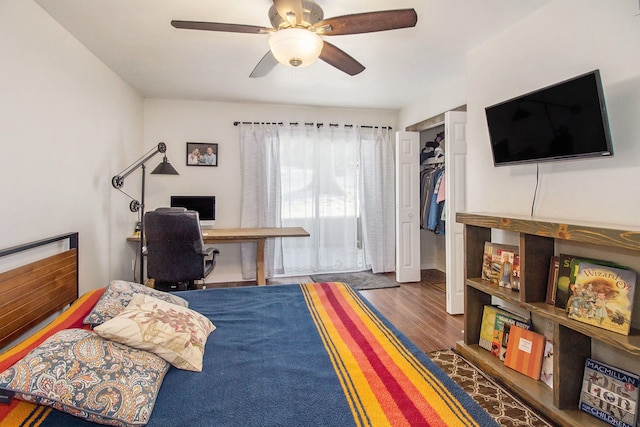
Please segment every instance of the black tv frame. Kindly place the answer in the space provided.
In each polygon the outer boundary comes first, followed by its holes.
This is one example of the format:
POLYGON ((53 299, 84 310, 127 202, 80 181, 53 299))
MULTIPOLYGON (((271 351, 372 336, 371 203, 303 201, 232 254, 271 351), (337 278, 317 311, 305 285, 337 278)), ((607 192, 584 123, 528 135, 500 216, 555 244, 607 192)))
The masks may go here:
MULTIPOLYGON (((595 70, 563 81, 490 106, 484 109, 488 127, 494 166, 506 166, 581 158, 604 157, 613 156, 613 149, 604 94, 599 70, 595 70), (548 109, 552 108, 564 110, 569 114, 580 115, 580 110, 571 110, 577 106, 570 100, 563 102, 556 102, 540 101, 551 94, 564 92, 572 85, 577 85, 581 79, 592 79, 595 86, 589 96, 597 98, 599 116, 593 126, 598 129, 599 147, 587 150, 575 149, 557 153, 553 153, 549 150, 542 152, 524 154, 520 153, 516 155, 512 153, 505 157, 504 153, 499 153, 500 145, 506 146, 507 140, 500 140, 498 127, 505 124, 505 120, 498 121, 495 116, 501 113, 512 112, 511 121, 526 120, 526 105, 535 110, 534 104, 543 105, 548 122, 557 138, 561 136, 550 118, 548 109), (523 117, 516 117, 520 112, 523 117)), ((536 148, 540 145, 551 141, 540 141, 536 144, 536 148)), ((592 102, 592 111, 597 106, 592 102)), ((592 116, 596 118, 597 113, 592 116)))

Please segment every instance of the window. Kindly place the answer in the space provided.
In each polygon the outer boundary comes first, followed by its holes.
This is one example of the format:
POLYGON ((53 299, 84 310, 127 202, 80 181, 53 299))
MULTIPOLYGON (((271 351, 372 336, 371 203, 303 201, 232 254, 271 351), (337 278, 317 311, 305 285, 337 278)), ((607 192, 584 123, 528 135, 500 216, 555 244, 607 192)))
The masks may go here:
POLYGON ((280 158, 282 209, 281 214, 283 226, 301 226, 310 231, 311 237, 307 239, 283 239, 283 262, 286 274, 308 274, 320 271, 324 272, 360 270, 364 268, 364 258, 360 240, 358 164, 358 142, 356 130, 342 127, 338 128, 293 127, 280 131, 280 158))

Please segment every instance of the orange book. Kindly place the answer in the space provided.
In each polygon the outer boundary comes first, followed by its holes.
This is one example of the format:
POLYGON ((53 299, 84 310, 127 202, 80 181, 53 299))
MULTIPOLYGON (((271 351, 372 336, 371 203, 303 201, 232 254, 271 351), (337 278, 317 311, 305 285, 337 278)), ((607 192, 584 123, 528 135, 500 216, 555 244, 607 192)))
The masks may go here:
POLYGON ((505 360, 505 365, 522 373, 534 379, 538 380, 540 376, 545 344, 545 337, 532 331, 524 329, 514 325, 510 329, 510 333, 505 360))

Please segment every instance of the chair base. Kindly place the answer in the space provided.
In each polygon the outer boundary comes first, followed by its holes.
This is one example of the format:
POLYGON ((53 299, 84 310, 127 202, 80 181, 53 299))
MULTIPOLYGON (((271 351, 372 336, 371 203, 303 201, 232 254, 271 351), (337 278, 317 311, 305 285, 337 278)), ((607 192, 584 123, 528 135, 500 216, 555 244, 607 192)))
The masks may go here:
POLYGON ((193 281, 189 282, 180 282, 176 283, 172 282, 160 281, 156 280, 154 288, 157 290, 167 292, 181 291, 192 290, 196 289, 195 283, 193 281))

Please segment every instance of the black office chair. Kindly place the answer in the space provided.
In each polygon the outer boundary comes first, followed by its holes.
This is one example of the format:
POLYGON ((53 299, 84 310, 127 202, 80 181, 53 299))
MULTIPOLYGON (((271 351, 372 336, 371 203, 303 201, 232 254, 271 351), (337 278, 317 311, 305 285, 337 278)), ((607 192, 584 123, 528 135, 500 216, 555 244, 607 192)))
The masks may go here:
POLYGON ((219 250, 204 247, 198 213, 184 208, 159 208, 145 214, 144 220, 147 262, 147 276, 154 279, 156 289, 169 291, 195 289, 195 281, 204 279, 214 268, 219 250))

